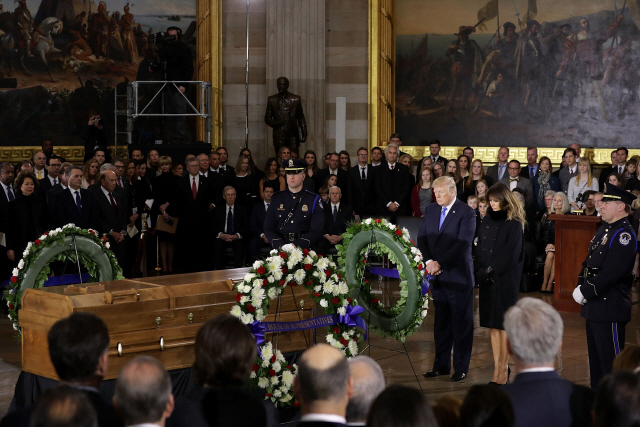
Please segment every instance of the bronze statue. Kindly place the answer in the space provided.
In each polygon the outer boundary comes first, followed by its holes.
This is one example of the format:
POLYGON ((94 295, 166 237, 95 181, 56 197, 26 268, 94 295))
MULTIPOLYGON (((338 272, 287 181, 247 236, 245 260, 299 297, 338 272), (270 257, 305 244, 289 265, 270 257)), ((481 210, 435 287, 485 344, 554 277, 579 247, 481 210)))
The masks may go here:
POLYGON ((276 155, 282 146, 287 146, 289 149, 298 153, 298 147, 300 143, 304 143, 307 137, 307 129, 300 96, 288 92, 289 82, 286 77, 281 77, 277 79, 278 94, 273 95, 268 97, 267 111, 265 117, 265 123, 269 126, 273 128, 273 142, 276 155))

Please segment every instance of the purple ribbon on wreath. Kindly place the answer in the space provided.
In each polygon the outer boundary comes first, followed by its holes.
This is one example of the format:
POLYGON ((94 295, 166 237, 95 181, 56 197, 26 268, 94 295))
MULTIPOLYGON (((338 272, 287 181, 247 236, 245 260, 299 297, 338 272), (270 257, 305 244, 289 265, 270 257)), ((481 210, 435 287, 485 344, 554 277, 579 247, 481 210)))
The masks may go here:
POLYGON ((358 315, 366 311, 366 309, 358 305, 354 306, 349 305, 345 307, 346 311, 345 315, 339 315, 338 322, 350 327, 359 327, 364 330, 364 339, 367 340, 367 327, 366 322, 358 315))
POLYGON ((265 343, 264 334, 264 327, 260 321, 254 321, 249 327, 251 332, 254 336, 256 338, 257 348, 258 353, 259 357, 262 357, 261 351, 260 349, 261 345, 265 343))
POLYGON ((429 291, 431 284, 431 280, 435 278, 434 277, 427 273, 423 279, 421 287, 422 291, 422 295, 425 296, 429 291))

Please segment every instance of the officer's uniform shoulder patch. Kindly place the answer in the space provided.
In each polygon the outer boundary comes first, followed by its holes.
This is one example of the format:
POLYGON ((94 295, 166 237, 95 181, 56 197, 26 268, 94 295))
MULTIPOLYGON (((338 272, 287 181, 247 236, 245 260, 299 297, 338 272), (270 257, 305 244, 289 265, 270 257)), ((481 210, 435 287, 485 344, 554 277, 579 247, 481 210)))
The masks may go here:
POLYGON ((627 232, 624 232, 620 234, 619 239, 619 243, 625 246, 629 244, 630 243, 632 239, 631 234, 627 232))

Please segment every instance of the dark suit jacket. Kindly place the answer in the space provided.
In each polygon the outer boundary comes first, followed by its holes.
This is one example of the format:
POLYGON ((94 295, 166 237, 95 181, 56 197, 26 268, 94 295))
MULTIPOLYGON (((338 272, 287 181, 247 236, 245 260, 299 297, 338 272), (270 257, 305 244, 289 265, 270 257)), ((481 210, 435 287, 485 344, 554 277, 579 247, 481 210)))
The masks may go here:
POLYGON ((36 191, 29 197, 22 196, 18 197, 7 206, 7 225, 6 232, 7 250, 15 250, 16 263, 22 258, 22 254, 28 243, 33 241, 49 228, 49 219, 45 198, 40 192, 36 191))
POLYGON ((382 165, 375 171, 373 188, 377 191, 377 207, 379 215, 389 215, 391 214, 386 205, 391 202, 397 202, 401 205, 395 213, 397 216, 409 216, 411 213, 409 180, 409 173, 408 168, 404 165, 396 162, 393 172, 387 164, 382 165))
POLYGON ((253 235, 259 236, 264 233, 264 223, 266 216, 266 211, 264 202, 260 201, 253 206, 250 218, 250 230, 253 235))
POLYGON ((91 227, 92 223, 93 209, 93 193, 84 189, 80 189, 80 194, 82 209, 81 213, 78 211, 74 195, 68 190, 58 192, 55 196, 55 200, 53 204, 55 211, 56 226, 61 227, 69 223, 73 223, 78 227, 85 229, 91 227))
MULTIPOLYGON (((488 167, 486 173, 486 175, 490 177, 491 178, 493 183, 496 183, 500 181, 499 177, 498 179, 499 171, 499 167, 497 162, 496 164, 488 167)), ((503 177, 508 177, 508 162, 504 172, 503 177)))
MULTIPOLYGON (((249 236, 247 232, 248 219, 244 206, 235 203, 233 212, 234 222, 234 232, 241 235, 243 239, 247 239, 249 236)), ((225 222, 227 214, 227 203, 223 205, 217 206, 214 211, 214 238, 220 233, 225 233, 225 222)))
MULTIPOLYGON (((533 208, 535 199, 533 192, 533 183, 527 178, 519 177, 516 187, 522 189, 524 193, 527 208, 533 208)), ((509 189, 510 185, 510 177, 508 176, 498 182, 505 184, 509 189)))
MULTIPOLYGON (((0 185, 0 232, 6 233, 7 210, 9 203, 7 196, 3 188, 0 185)), ((16 194, 12 187, 13 194, 16 194)))
POLYGON ((363 184, 361 177, 360 165, 356 165, 347 172, 351 183, 351 199, 348 201, 351 205, 356 214, 361 216, 374 214, 374 197, 373 193, 374 168, 369 165, 367 165, 366 173, 367 179, 363 184))
POLYGON ((178 228, 178 233, 183 235, 191 231, 196 232, 202 237, 208 238, 211 230, 211 225, 207 223, 208 214, 210 205, 213 201, 213 197, 209 180, 201 175, 199 178, 199 184, 196 199, 193 198, 191 186, 191 175, 179 178, 178 185, 178 215, 179 219, 178 228), (202 236, 203 232, 207 236, 202 236))
POLYGON ((511 385, 506 385, 503 389, 510 398, 514 409, 516 427, 537 427, 541 426, 554 427, 587 426, 591 425, 591 411, 594 394, 592 390, 586 387, 577 385, 561 378, 555 370, 547 372, 534 372, 518 374, 511 385))
MULTIPOLYGON (((46 195, 54 186, 51 182, 48 177, 46 177, 39 181, 41 191, 46 195)), ((60 178, 57 178, 58 183, 60 182, 60 178)))
POLYGON ((475 211, 466 204, 456 199, 445 219, 439 232, 438 229, 442 207, 436 203, 430 204, 427 208, 418 234, 417 243, 425 261, 432 260, 437 261, 443 270, 441 274, 436 277, 435 286, 449 290, 466 290, 474 287, 472 252, 472 242, 474 237, 476 225, 476 218, 475 211))
POLYGON ((324 211, 325 218, 324 223, 324 231, 323 235, 327 234, 332 235, 340 235, 346 231, 346 222, 353 220, 352 209, 350 205, 341 202, 338 209, 335 224, 333 218, 333 207, 330 202, 325 206, 324 211))
POLYGON ((117 214, 114 210, 109 200, 101 190, 93 195, 94 204, 93 209, 92 222, 93 226, 100 235, 113 231, 118 232, 126 230, 129 218, 127 200, 124 195, 113 192, 113 196, 117 205, 117 214))
MULTIPOLYGON (((519 175, 521 177, 525 178, 530 179, 529 174, 529 165, 527 164, 522 164, 521 167, 521 171, 519 175)), ((539 167, 536 167, 535 173, 534 177, 537 176, 539 169, 539 167)))
MULTIPOLYGON (((267 108, 265 116, 265 123, 269 126, 273 128, 273 136, 274 142, 287 139, 287 136, 282 129, 282 125, 284 121, 282 109, 280 107, 280 101, 283 95, 276 94, 268 97, 267 108)), ((289 105, 289 122, 297 143, 301 142, 303 137, 306 137, 307 131, 306 123, 301 102, 300 96, 291 93, 287 93, 289 105)))

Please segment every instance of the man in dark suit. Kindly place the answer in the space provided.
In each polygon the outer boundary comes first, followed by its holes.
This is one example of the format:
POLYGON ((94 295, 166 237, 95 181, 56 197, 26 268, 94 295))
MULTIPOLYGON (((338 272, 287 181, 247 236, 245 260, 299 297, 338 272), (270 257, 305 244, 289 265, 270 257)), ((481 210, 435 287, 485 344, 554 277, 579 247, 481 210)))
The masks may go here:
POLYGON ((433 277, 431 289, 435 309, 434 332, 436 351, 433 369, 423 375, 428 378, 443 375, 449 375, 451 367, 451 351, 453 346, 453 364, 455 372, 451 378, 453 382, 467 378, 473 339, 473 289, 474 285, 473 264, 471 249, 476 227, 475 211, 466 204, 458 200, 455 181, 450 177, 440 177, 434 181, 433 185, 436 201, 427 207, 418 235, 417 243, 426 263, 427 272, 433 277))
POLYGON ((511 160, 508 164, 508 175, 503 178, 500 182, 507 186, 512 191, 516 188, 522 189, 525 199, 525 208, 528 210, 532 209, 535 198, 533 192, 533 185, 530 179, 520 176, 521 170, 520 162, 517 160, 511 160))
POLYGON ((7 210, 9 202, 15 199, 16 196, 13 188, 14 176, 14 170, 12 165, 8 162, 4 162, 0 164, 0 185, 3 189, 0 193, 0 233, 2 237, 0 237, 0 248, 2 252, 0 255, 0 281, 1 281, 9 277, 11 272, 11 264, 6 255, 6 240, 5 235, 7 231, 7 210))
POLYGON ((126 198, 115 192, 117 186, 115 172, 107 170, 100 177, 101 189, 94 194, 93 219, 92 218, 93 226, 100 235, 107 234, 111 249, 115 255, 119 265, 124 265, 125 251, 124 237, 128 222, 129 216, 129 211, 126 198))
POLYGON ((73 166, 67 169, 68 177, 68 187, 67 191, 61 191, 56 194, 53 204, 55 211, 56 225, 61 227, 67 224, 72 223, 81 228, 85 229, 90 227, 92 223, 93 209, 93 194, 89 191, 81 188, 83 169, 77 166, 73 166))
POLYGON ((563 160, 567 163, 566 167, 561 168, 558 173, 558 177, 560 181, 561 191, 567 193, 570 179, 575 177, 578 172, 578 166, 576 162, 576 151, 572 148, 568 148, 564 150, 563 156, 563 160))
POLYGON ((319 170, 316 175, 316 190, 319 190, 324 184, 330 174, 337 175, 337 181, 336 185, 340 187, 345 197, 349 194, 349 182, 348 173, 340 167, 339 160, 339 153, 331 153, 329 161, 329 167, 319 170))
POLYGON ((48 173, 46 167, 46 155, 41 151, 37 151, 34 155, 32 159, 33 163, 33 172, 36 177, 40 181, 45 178, 48 173))
POLYGON ((223 191, 225 204, 220 206, 215 210, 214 217, 214 227, 215 241, 214 245, 216 270, 221 270, 225 268, 225 250, 229 248, 233 250, 234 268, 240 268, 243 266, 244 254, 244 243, 243 238, 248 238, 246 231, 247 218, 243 208, 235 204, 236 196, 236 190, 231 186, 226 186, 223 191))
POLYGON ((507 336, 507 347, 514 363, 514 368, 517 374, 512 384, 502 388, 509 397, 513 406, 515 418, 515 427, 527 427, 550 426, 563 427, 591 425, 591 411, 594 394, 588 387, 576 385, 569 381, 561 378, 554 368, 555 358, 561 347, 563 332, 563 321, 558 312, 550 305, 538 299, 525 297, 508 310, 504 319, 504 325, 507 336))
POLYGON ((142 425, 153 426, 151 425, 164 426, 166 419, 170 417, 174 407, 174 397, 172 393, 172 384, 169 375, 160 361, 152 356, 137 356, 123 366, 118 375, 115 387, 114 406, 123 419, 127 426, 142 425))
MULTIPOLYGON (((53 155, 54 155, 54 147, 53 142, 49 139, 44 139, 41 146, 42 150, 42 151, 47 159, 53 155)), ((66 161, 65 157, 58 156, 59 160, 63 163, 67 162, 66 161)))
POLYGON ((448 160, 440 155, 441 146, 440 145, 440 141, 438 140, 434 140, 429 143, 430 149, 430 157, 431 157, 434 164, 437 162, 442 164, 443 167, 446 166, 448 160))
POLYGON ((46 197, 49 211, 55 218, 55 198, 57 194, 68 188, 68 177, 67 172, 71 173, 70 172, 70 168, 74 166, 70 163, 64 163, 61 165, 58 183, 55 185, 47 192, 46 197))
POLYGON ((265 116, 265 123, 269 126, 273 128, 273 143, 276 156, 279 150, 282 146, 286 146, 292 151, 299 152, 298 147, 300 143, 305 143, 307 136, 307 128, 302 106, 300 96, 288 92, 289 82, 286 77, 279 77, 277 81, 278 94, 273 95, 268 97, 267 108, 265 116))
POLYGON ((493 183, 497 183, 498 182, 505 177, 509 175, 507 173, 507 169, 509 154, 509 148, 504 146, 499 148, 498 155, 498 163, 494 165, 488 167, 486 175, 490 177, 493 183))
MULTIPOLYGON (((109 331, 104 321, 94 314, 89 312, 75 312, 68 317, 58 321, 52 326, 47 335, 48 347, 51 361, 61 382, 72 387, 82 390, 92 403, 98 418, 98 427, 120 427, 124 425, 116 413, 112 405, 103 399, 99 391, 100 384, 108 369, 109 331)), ((2 420, 1 426, 22 427, 29 426, 33 407, 28 407, 23 409, 10 413, 2 420)))
POLYGON ((538 170, 538 165, 537 161, 538 157, 538 152, 536 146, 531 146, 527 148, 527 163, 526 167, 521 168, 520 176, 528 179, 533 180, 537 176, 538 170))
POLYGON ((298 425, 308 427, 331 427, 346 426, 346 410, 349 398, 353 390, 353 384, 351 379, 348 361, 342 352, 326 344, 318 344, 303 352, 298 365, 298 375, 294 378, 293 391, 300 402, 302 416, 298 425))
POLYGON ((41 190, 45 196, 52 188, 60 182, 59 173, 60 175, 61 160, 57 156, 53 155, 46 159, 46 168, 47 172, 46 177, 39 181, 41 190))
POLYGON ((350 206, 341 202, 342 195, 339 187, 335 186, 329 190, 329 203, 325 206, 324 213, 324 230, 323 237, 317 243, 317 252, 326 256, 329 250, 342 241, 342 235, 346 230, 346 223, 353 220, 352 209, 350 206))
POLYGON ((250 219, 250 230, 252 234, 249 244, 249 253, 252 261, 255 261, 259 256, 260 249, 265 248, 270 248, 269 242, 264 232, 264 225, 266 214, 271 202, 271 199, 274 193, 274 189, 271 184, 265 183, 263 188, 264 200, 257 203, 253 206, 250 219))
POLYGON ((410 215, 411 209, 408 199, 410 193, 409 182, 409 172, 406 166, 397 162, 398 152, 398 147, 392 144, 387 146, 386 151, 386 162, 377 168, 374 174, 374 181, 373 188, 377 193, 377 206, 378 214, 382 216, 389 217, 391 222, 395 223, 398 216, 406 216, 410 215))
POLYGON ((351 184, 351 198, 350 202, 356 215, 363 217, 374 214, 372 199, 374 195, 373 188, 373 168, 368 163, 368 150, 362 146, 357 152, 358 164, 348 171, 351 184))
POLYGON ((213 199, 213 203, 217 206, 224 203, 222 192, 225 186, 229 185, 233 177, 233 171, 230 169, 227 170, 222 168, 220 164, 220 155, 215 151, 209 155, 209 170, 207 177, 211 184, 213 199))
POLYGON ((183 268, 185 273, 211 270, 213 266, 213 257, 211 241, 212 232, 208 213, 214 209, 213 198, 209 180, 199 175, 199 161, 194 157, 187 161, 188 175, 179 179, 179 206, 177 232, 178 244, 190 249, 182 254, 184 257, 182 261, 183 268))

